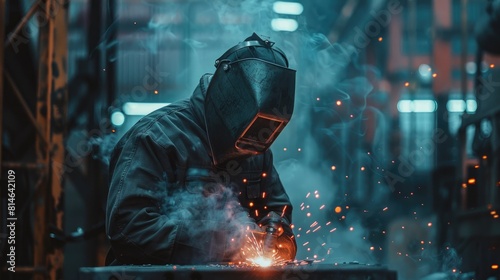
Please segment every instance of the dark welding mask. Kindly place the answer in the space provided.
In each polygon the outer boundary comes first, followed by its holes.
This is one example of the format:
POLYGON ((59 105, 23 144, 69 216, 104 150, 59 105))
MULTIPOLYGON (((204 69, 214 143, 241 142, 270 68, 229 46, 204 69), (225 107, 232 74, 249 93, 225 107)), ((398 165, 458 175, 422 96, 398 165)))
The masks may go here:
POLYGON ((277 48, 273 47, 273 42, 262 39, 254 33, 253 35, 224 53, 215 63, 216 69, 207 90, 205 101, 205 114, 207 131, 214 163, 219 164, 228 160, 244 156, 260 154, 266 151, 290 120, 293 111, 295 90, 295 70, 288 68, 288 61, 284 53, 277 48))

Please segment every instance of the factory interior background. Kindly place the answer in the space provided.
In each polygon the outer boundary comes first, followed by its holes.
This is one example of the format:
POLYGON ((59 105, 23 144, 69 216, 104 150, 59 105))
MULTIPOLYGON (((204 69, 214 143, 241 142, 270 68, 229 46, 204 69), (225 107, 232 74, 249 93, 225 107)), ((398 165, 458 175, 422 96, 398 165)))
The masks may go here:
POLYGON ((254 33, 267 37, 288 55, 290 67, 297 70, 296 100, 292 120, 272 146, 276 168, 293 204, 293 221, 298 249, 296 260, 312 260, 330 264, 343 263, 380 264, 398 272, 398 279, 500 279, 500 139, 500 0, 307 0, 287 1, 227 0, 1 0, 0 6, 0 83, 1 201, 2 209, 0 242, 3 279, 77 279, 79 268, 103 266, 109 245, 104 232, 105 209, 109 179, 107 167, 113 145, 140 118, 156 109, 191 95, 201 76, 215 71, 214 62, 225 50, 254 33), (9 272, 9 215, 12 191, 15 195, 15 274, 9 272), (15 180, 15 190, 8 189, 9 180, 15 180))

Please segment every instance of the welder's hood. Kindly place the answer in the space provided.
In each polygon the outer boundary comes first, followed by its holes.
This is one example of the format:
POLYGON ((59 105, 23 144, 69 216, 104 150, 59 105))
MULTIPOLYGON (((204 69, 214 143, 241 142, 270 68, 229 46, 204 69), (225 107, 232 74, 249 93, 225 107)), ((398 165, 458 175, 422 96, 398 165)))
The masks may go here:
POLYGON ((288 60, 282 51, 273 47, 273 43, 262 39, 254 33, 253 35, 224 53, 215 63, 217 69, 208 87, 205 100, 205 110, 206 126, 214 163, 219 164, 231 159, 265 152, 290 120, 293 111, 295 90, 295 70, 288 68, 288 60))

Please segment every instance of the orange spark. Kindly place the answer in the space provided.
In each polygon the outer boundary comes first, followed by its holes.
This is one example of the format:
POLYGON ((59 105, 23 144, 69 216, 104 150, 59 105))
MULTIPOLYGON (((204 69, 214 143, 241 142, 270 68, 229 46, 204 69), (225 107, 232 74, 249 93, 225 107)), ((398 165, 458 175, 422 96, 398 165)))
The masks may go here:
POLYGON ((281 217, 283 217, 287 208, 287 205, 285 205, 282 211, 281 217))

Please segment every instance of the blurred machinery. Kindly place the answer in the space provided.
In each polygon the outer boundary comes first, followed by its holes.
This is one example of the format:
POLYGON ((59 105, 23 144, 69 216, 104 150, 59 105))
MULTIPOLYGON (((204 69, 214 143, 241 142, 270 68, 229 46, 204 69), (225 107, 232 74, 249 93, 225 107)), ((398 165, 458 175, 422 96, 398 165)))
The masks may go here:
MULTIPOLYGON (((488 1, 486 11, 479 21, 475 24, 475 36, 479 46, 476 57, 476 65, 480 66, 476 71, 474 86, 475 97, 477 101, 477 109, 475 114, 463 113, 461 126, 458 131, 458 160, 456 165, 438 169, 434 177, 434 182, 436 186, 434 193, 435 207, 438 211, 440 228, 439 242, 445 246, 454 246, 461 259, 460 269, 464 272, 473 272, 476 279, 499 279, 500 275, 500 155, 500 71, 496 68, 483 62, 483 58, 486 53, 498 55, 500 48, 500 28, 500 0, 488 1), (481 64, 489 70, 481 69, 481 64)), ((442 258, 442 262, 446 265, 446 258, 442 258)))

